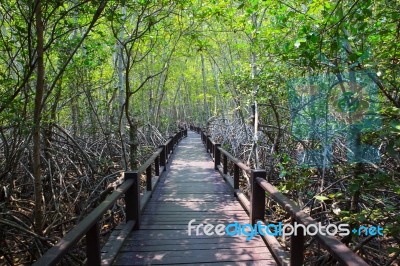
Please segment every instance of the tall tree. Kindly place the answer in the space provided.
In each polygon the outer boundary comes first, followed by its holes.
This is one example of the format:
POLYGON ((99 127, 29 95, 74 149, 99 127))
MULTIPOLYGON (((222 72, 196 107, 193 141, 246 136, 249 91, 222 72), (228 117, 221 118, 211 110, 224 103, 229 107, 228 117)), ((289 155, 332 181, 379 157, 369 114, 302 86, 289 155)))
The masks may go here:
POLYGON ((42 18, 42 9, 41 0, 36 0, 34 5, 36 26, 37 52, 37 74, 36 78, 35 101, 34 107, 33 130, 33 166, 35 201, 35 230, 37 234, 42 234, 44 223, 44 209, 41 167, 41 120, 43 107, 44 85, 45 70, 44 63, 44 28, 42 18))

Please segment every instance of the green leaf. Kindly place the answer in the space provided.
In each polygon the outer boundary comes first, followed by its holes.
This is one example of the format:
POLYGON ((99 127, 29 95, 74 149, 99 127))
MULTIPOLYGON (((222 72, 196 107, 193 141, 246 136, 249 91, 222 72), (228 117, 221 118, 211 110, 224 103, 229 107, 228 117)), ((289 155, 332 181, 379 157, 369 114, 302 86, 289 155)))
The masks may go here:
POLYGON ((294 45, 296 48, 300 47, 302 43, 305 43, 306 42, 306 38, 299 38, 301 39, 297 39, 294 45))
POLYGON ((395 253, 400 251, 400 248, 394 247, 389 247, 387 250, 389 254, 391 253, 395 253))
POLYGON ((257 0, 254 0, 250 1, 250 2, 252 6, 252 8, 255 8, 253 9, 257 8, 259 1, 257 0))
POLYGON ((357 214, 355 218, 356 218, 357 221, 361 222, 365 222, 366 220, 366 216, 365 218, 364 214, 357 214))
POLYGON ((324 201, 330 199, 328 197, 320 195, 316 195, 318 196, 314 196, 314 198, 320 201, 324 201))
POLYGON ((392 129, 397 130, 395 131, 400 131, 400 121, 393 120, 390 124, 391 124, 392 129))
POLYGON ((356 183, 352 183, 354 184, 349 184, 348 189, 349 187, 349 190, 352 194, 359 190, 360 188, 360 184, 356 183))

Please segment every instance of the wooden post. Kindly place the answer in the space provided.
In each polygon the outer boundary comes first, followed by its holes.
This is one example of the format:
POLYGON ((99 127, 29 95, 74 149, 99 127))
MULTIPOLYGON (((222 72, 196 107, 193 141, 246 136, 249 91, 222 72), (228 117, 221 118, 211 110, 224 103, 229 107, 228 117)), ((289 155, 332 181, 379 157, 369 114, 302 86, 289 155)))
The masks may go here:
POLYGON ((211 136, 209 135, 207 135, 206 138, 207 146, 206 144, 207 150, 208 151, 206 152, 211 153, 211 139, 210 141, 211 136))
POLYGON ((156 157, 154 162, 155 164, 155 176, 160 176, 160 172, 159 171, 160 167, 159 158, 160 155, 156 157))
POLYGON ((125 194, 126 214, 126 219, 127 221, 134 220, 135 222, 134 230, 138 230, 140 227, 141 218, 140 215, 140 185, 139 178, 137 172, 125 172, 124 175, 125 179, 134 179, 134 182, 131 187, 127 190, 125 194))
POLYGON ((226 154, 223 154, 223 174, 227 174, 228 172, 228 168, 227 170, 228 166, 228 163, 226 154))
POLYGON ((86 236, 86 247, 87 265, 101 265, 101 260, 100 251, 101 253, 100 244, 100 236, 99 234, 100 232, 98 223, 97 222, 87 231, 86 236))
MULTIPOLYGON (((302 266, 304 261, 304 229, 300 226, 296 228, 297 233, 296 235, 292 234, 291 238, 290 259, 290 265, 295 266, 302 266)), ((295 219, 292 217, 291 223, 293 227, 294 229, 295 227, 295 219)))
POLYGON ((164 167, 163 171, 166 171, 166 152, 167 148, 165 144, 163 145, 158 146, 163 149, 162 150, 159 156, 160 159, 159 163, 161 164, 159 165, 164 167))
POLYGON ((251 172, 251 184, 250 207, 250 222, 252 225, 256 224, 256 220, 264 220, 265 206, 265 191, 261 187, 256 181, 256 178, 260 177, 261 178, 265 179, 266 177, 266 171, 261 169, 252 169, 251 172))
POLYGON ((146 185, 147 191, 151 191, 152 189, 152 172, 151 163, 146 169, 146 185))
POLYGON ((173 136, 170 136, 170 140, 171 140, 169 143, 168 153, 167 156, 169 156, 171 152, 172 154, 173 152, 174 138, 173 136))
POLYGON ((234 164, 234 189, 239 189, 239 169, 240 169, 238 165, 234 164))
POLYGON ((214 166, 215 170, 218 170, 218 166, 219 166, 221 162, 220 161, 221 156, 219 148, 220 146, 221 148, 221 144, 215 144, 214 151, 214 166))

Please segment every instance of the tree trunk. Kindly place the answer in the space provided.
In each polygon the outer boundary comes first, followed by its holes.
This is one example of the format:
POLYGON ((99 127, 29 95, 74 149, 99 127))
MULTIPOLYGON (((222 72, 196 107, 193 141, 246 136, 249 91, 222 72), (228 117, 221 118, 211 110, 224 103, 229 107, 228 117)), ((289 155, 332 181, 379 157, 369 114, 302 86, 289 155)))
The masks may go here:
POLYGON ((201 55, 201 61, 202 73, 203 91, 203 98, 204 104, 203 102, 204 114, 204 121, 206 122, 210 116, 207 101, 207 91, 206 78, 205 67, 204 56, 202 52, 201 55))
POLYGON ((119 116, 118 114, 119 120, 119 135, 121 139, 122 155, 122 159, 121 161, 123 169, 128 169, 127 164, 125 145, 124 138, 125 136, 126 120, 124 116, 124 104, 129 104, 123 101, 126 96, 127 98, 126 94, 127 88, 124 87, 124 80, 126 85, 127 81, 125 79, 128 79, 128 77, 124 76, 124 72, 127 66, 124 66, 124 57, 123 59, 124 53, 124 25, 126 17, 126 10, 125 1, 123 1, 122 4, 123 5, 122 10, 123 17, 122 18, 122 24, 120 30, 118 46, 117 58, 118 62, 118 104, 119 116))
POLYGON ((44 53, 43 47, 44 43, 43 31, 44 31, 42 19, 41 5, 41 1, 37 0, 35 4, 36 25, 37 37, 37 76, 35 98, 34 108, 33 143, 33 167, 34 183, 35 205, 34 210, 35 232, 40 235, 43 233, 44 219, 44 211, 43 192, 41 176, 41 156, 40 129, 41 123, 42 103, 44 92, 44 76, 45 74, 43 52, 44 53))

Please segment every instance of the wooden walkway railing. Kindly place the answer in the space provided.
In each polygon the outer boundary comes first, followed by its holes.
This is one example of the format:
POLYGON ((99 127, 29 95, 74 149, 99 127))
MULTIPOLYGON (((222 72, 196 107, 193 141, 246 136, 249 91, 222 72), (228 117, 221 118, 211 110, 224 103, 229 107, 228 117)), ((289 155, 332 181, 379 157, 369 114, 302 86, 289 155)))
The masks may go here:
POLYGON ((156 183, 152 179, 159 179, 160 175, 165 171, 167 162, 170 155, 180 140, 187 136, 187 129, 180 131, 166 141, 139 169, 123 173, 125 181, 113 192, 97 207, 91 212, 77 225, 70 231, 55 245, 46 252, 34 265, 56 265, 80 239, 86 237, 86 247, 87 265, 101 265, 101 256, 99 226, 99 222, 104 213, 112 207, 120 197, 125 196, 126 210, 126 217, 125 232, 140 227, 140 213, 144 206, 151 196, 152 190, 156 183), (142 173, 146 173, 146 192, 141 198, 140 193, 140 177, 142 173), (152 176, 152 168, 154 164, 155 176, 152 176))
POLYGON ((112 261, 102 261, 105 266, 108 262, 112 265, 209 265, 234 265, 275 266, 276 262, 260 236, 253 236, 250 241, 242 232, 243 228, 234 235, 225 231, 220 232, 221 227, 232 228, 232 226, 248 224, 249 217, 244 209, 234 196, 230 187, 214 169, 214 163, 204 150, 199 136, 191 131, 175 151, 167 172, 160 180, 142 214, 140 230, 133 230, 126 235, 122 236, 118 229, 114 230, 108 241, 102 249, 102 254, 108 254, 115 245, 115 241, 119 239, 126 239, 112 261))
MULTIPOLYGON (((62 239, 39 259, 34 265, 55 265, 80 240, 86 236, 86 253, 88 265, 100 265, 105 262, 112 263, 126 236, 134 229, 139 229, 141 222, 141 212, 148 201, 156 184, 165 171, 169 156, 179 141, 187 135, 187 130, 182 130, 172 137, 163 145, 137 170, 124 173, 125 181, 95 209, 90 213, 62 239), (121 233, 121 240, 114 243, 110 250, 102 255, 100 249, 99 221, 104 213, 114 205, 118 199, 125 196, 126 208, 126 222, 121 233), (142 173, 146 173, 146 193, 140 196, 140 177, 142 173), (154 164, 155 176, 152 176, 152 168, 154 164)), ((200 134, 207 151, 214 160, 214 167, 233 189, 238 199, 249 215, 251 224, 261 223, 268 225, 265 219, 265 208, 266 196, 281 206, 291 218, 292 226, 295 222, 306 226, 313 224, 317 226, 317 222, 281 193, 266 180, 266 171, 262 169, 252 169, 223 149, 220 144, 216 143, 198 127, 190 126, 190 129, 200 134), (251 188, 249 200, 239 188, 240 171, 244 171, 250 176, 251 188), (228 161, 232 162, 233 169, 229 169, 228 161), (228 175, 232 170, 233 176, 228 175)), ((262 236, 268 247, 278 264, 288 264, 289 260, 291 265, 304 265, 304 237, 301 227, 297 227, 299 234, 291 236, 290 254, 282 250, 276 238, 268 235, 262 236)), ((335 238, 317 233, 314 237, 338 262, 344 265, 368 265, 345 245, 335 238)))
MULTIPOLYGON (((313 224, 317 225, 317 222, 311 217, 300 209, 296 204, 281 193, 272 185, 266 179, 266 171, 262 169, 252 169, 223 149, 220 144, 214 142, 209 135, 206 135, 200 127, 190 126, 191 130, 201 134, 201 138, 207 150, 214 160, 215 168, 233 188, 239 200, 248 212, 250 216, 250 223, 255 224, 259 221, 265 224, 269 224, 265 220, 265 203, 266 195, 278 204, 290 215, 292 226, 295 222, 306 226, 313 224), (240 169, 250 175, 251 191, 249 199, 239 190, 239 179, 240 169), (228 174, 228 158, 233 164, 233 177, 228 174), (221 163, 221 155, 222 157, 222 166, 221 163)), ((343 265, 352 265, 356 266, 368 265, 365 261, 351 250, 344 244, 334 237, 324 235, 317 233, 314 237, 337 261, 343 265)), ((298 235, 291 235, 290 258, 290 266, 303 265, 304 259, 304 235, 301 227, 298 227, 298 235)), ((279 246, 275 237, 268 236, 266 235, 264 239, 268 245, 271 252, 274 256, 278 263, 285 259, 285 254, 274 248, 279 246)))

